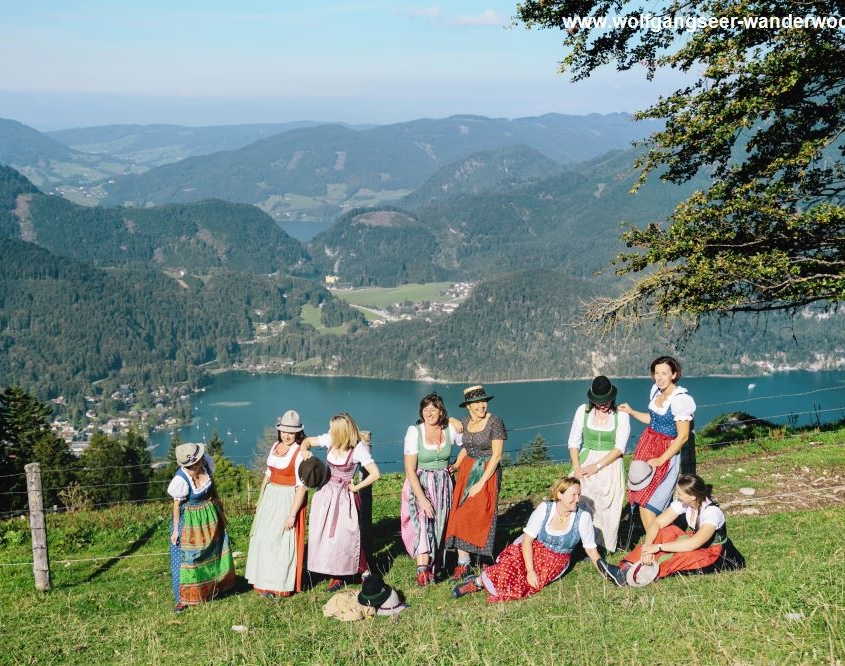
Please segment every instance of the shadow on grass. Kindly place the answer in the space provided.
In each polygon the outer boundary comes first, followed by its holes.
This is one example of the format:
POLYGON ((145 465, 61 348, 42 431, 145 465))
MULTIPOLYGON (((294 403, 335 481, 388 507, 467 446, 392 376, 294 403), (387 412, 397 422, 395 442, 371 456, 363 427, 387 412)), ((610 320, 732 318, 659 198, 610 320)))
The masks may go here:
POLYGON ((158 529, 158 525, 152 524, 145 532, 118 555, 107 560, 95 568, 93 572, 86 578, 85 582, 90 582, 94 580, 111 569, 116 564, 126 557, 130 556, 150 541, 158 529))

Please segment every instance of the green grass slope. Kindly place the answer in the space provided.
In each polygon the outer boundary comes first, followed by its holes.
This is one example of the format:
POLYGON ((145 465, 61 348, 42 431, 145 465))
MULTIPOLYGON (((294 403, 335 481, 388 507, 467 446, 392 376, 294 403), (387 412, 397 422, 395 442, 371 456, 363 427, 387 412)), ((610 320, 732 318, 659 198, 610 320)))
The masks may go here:
MULTIPOLYGON (((412 562, 399 545, 398 519, 401 477, 389 474, 374 487, 378 556, 391 564, 385 580, 403 593, 412 607, 394 619, 380 617, 348 625, 322 616, 321 608, 329 597, 323 584, 287 600, 261 600, 242 584, 238 592, 177 616, 172 613, 167 554, 167 503, 117 507, 99 512, 50 516, 48 525, 54 589, 45 593, 33 590, 26 520, 0 522, 0 622, 5 640, 3 663, 122 664, 181 664, 187 662, 241 664, 683 664, 840 664, 845 656, 845 581, 839 574, 845 550, 841 536, 845 447, 845 430, 832 430, 743 443, 699 453, 699 472, 711 483, 728 516, 730 535, 749 561, 746 570, 709 576, 669 579, 641 589, 617 589, 602 579, 582 560, 564 578, 526 601, 489 605, 482 593, 454 601, 446 582, 423 590, 415 587, 412 562), (754 497, 740 492, 739 488, 754 488, 754 497)), ((500 509, 499 548, 519 531, 526 514, 563 470, 562 466, 506 467, 500 509)), ((242 577, 252 513, 244 498, 228 497, 229 527, 236 551, 238 574, 242 577)))

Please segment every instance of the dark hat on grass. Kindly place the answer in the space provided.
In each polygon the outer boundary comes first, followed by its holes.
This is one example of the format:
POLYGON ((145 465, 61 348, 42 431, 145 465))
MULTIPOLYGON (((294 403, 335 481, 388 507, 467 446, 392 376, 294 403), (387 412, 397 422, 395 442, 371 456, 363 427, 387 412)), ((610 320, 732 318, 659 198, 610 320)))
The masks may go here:
POLYGON ((617 389, 605 375, 599 375, 593 381, 591 387, 587 392, 587 396, 589 401, 595 404, 602 404, 609 403, 615 400, 617 393, 617 389))
POLYGON ((377 573, 373 572, 364 579, 361 590, 358 596, 358 602, 363 605, 371 606, 377 608, 383 604, 390 598, 393 591, 391 587, 386 585, 382 577, 377 573))
POLYGON ((488 396, 485 391, 484 387, 481 385, 476 385, 463 389, 463 395, 464 401, 460 403, 460 407, 465 407, 469 404, 476 402, 492 400, 494 396, 488 396))

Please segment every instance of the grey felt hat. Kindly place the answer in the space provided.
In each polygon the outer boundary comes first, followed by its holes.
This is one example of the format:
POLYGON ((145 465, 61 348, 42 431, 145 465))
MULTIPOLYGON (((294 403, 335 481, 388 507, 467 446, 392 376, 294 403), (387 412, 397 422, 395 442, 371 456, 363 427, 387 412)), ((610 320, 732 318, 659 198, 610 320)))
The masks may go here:
POLYGON ((645 460, 633 460, 630 465, 628 473, 628 478, 627 485, 628 489, 634 491, 641 490, 647 487, 653 478, 655 470, 645 460))

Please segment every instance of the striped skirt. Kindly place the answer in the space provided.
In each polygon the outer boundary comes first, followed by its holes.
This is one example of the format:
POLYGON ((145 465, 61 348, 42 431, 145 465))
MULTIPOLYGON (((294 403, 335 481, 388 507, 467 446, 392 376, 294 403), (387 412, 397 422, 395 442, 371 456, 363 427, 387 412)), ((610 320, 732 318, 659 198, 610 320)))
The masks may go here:
POLYGON ((170 548, 173 593, 177 603, 192 605, 208 601, 235 584, 235 569, 228 536, 225 529, 222 507, 210 499, 186 503, 182 506, 179 529, 180 536, 179 544, 170 548))
POLYGON ((336 577, 356 574, 366 569, 366 563, 362 553, 359 520, 358 496, 348 490, 348 482, 338 477, 333 477, 313 495, 309 519, 307 550, 307 567, 309 571, 336 577))
POLYGON ((401 536, 408 554, 412 557, 423 554, 429 554, 434 564, 444 556, 444 535, 450 509, 452 504, 453 484, 451 475, 446 469, 434 471, 418 469, 417 476, 425 494, 434 507, 434 518, 429 518, 419 506, 411 487, 410 482, 406 479, 403 486, 400 516, 401 536))

